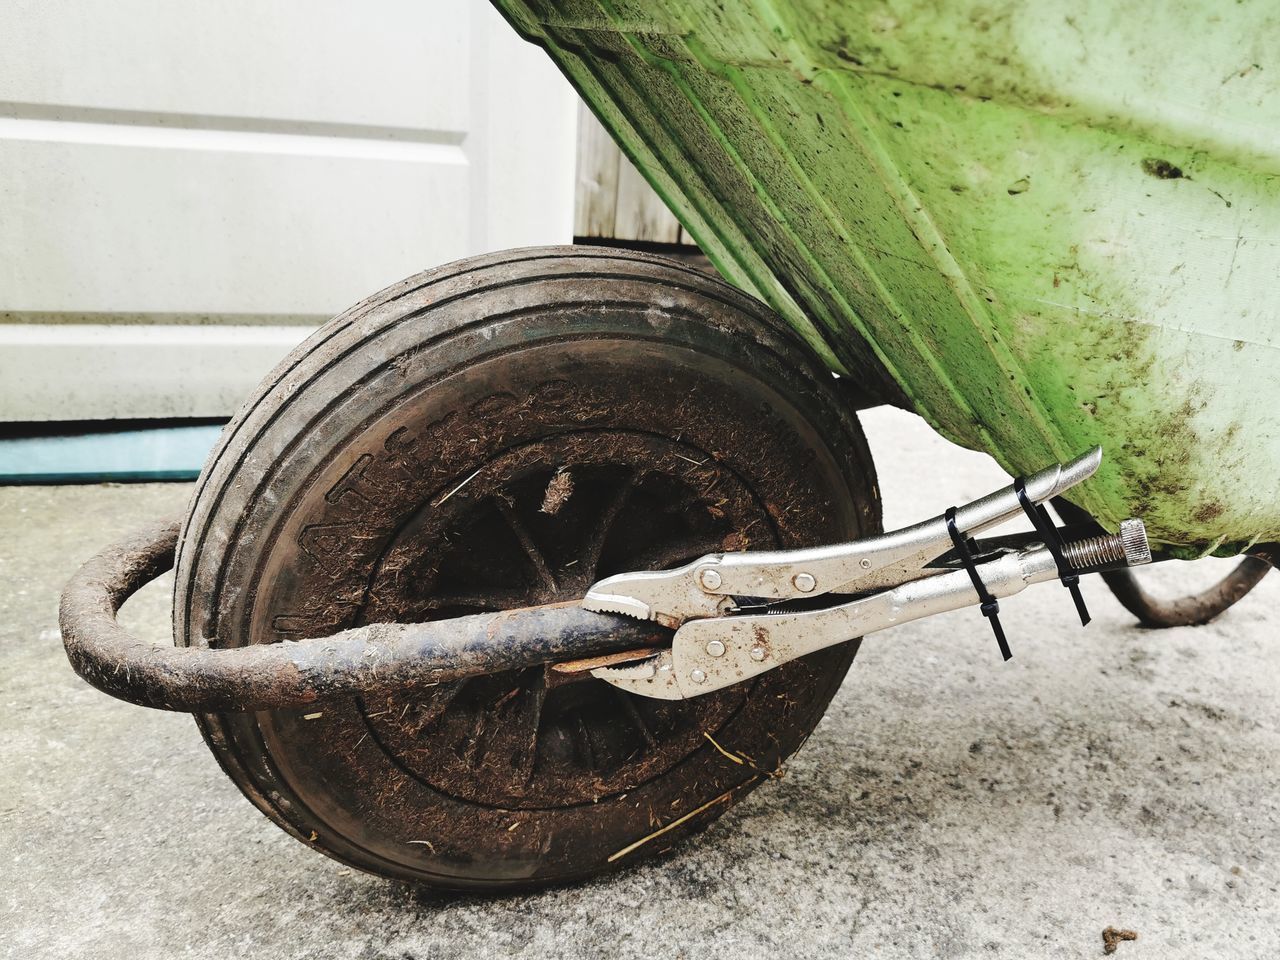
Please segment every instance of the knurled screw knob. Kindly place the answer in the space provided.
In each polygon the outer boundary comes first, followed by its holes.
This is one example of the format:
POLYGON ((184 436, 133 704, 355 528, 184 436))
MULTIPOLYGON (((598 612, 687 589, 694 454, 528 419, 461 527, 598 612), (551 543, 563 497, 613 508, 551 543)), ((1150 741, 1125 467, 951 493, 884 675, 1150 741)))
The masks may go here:
POLYGON ((1142 521, 1138 519, 1127 519, 1121 522, 1118 533, 1102 535, 1069 542, 1063 545, 1063 552, 1070 566, 1077 570, 1084 570, 1091 567, 1123 564, 1131 567, 1152 562, 1152 554, 1142 521))
POLYGON ((1121 521, 1119 528, 1119 532, 1125 556, 1126 562, 1129 566, 1141 565, 1151 563, 1153 559, 1149 541, 1145 530, 1145 526, 1140 519, 1131 518, 1121 521))

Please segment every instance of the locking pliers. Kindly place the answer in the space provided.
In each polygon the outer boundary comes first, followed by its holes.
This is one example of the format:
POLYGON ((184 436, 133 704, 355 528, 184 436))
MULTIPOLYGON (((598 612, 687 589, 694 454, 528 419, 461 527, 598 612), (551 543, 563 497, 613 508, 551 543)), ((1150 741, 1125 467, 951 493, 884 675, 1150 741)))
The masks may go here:
MULTIPOLYGON (((998 602, 1031 584, 1060 578, 1073 588, 1077 573, 1151 562, 1151 552, 1141 520, 1125 520, 1116 535, 1064 542, 1041 505, 1095 474, 1102 460, 1100 446, 1067 463, 1053 465, 998 491, 932 519, 899 530, 848 543, 796 550, 710 554, 673 570, 619 574, 597 582, 584 597, 584 608, 655 621, 676 631, 670 648, 626 666, 596 668, 591 674, 631 693, 662 699, 686 699, 750 679, 791 660, 866 634, 979 602, 1005 648, 997 616, 998 602), (972 536, 1025 513, 1035 521, 1036 533, 978 544, 972 536), (830 593, 834 605, 814 607, 814 599, 830 593)), ((1076 593, 1083 623, 1088 618, 1076 593)))

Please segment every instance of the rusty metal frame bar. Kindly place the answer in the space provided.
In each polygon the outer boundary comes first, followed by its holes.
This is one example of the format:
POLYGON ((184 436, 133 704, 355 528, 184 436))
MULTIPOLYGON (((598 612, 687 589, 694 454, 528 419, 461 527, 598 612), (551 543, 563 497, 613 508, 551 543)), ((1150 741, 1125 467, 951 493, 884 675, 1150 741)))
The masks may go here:
POLYGON ((1154 628, 1203 625, 1220 615, 1248 594, 1272 568, 1266 561, 1255 557, 1247 557, 1238 563, 1232 572, 1210 587, 1196 594, 1166 600, 1153 596, 1144 589, 1138 577, 1128 570, 1109 571, 1102 574, 1103 579, 1117 599, 1144 626, 1154 628))
POLYGON ((329 637, 226 649, 166 646, 138 640, 119 625, 116 614, 131 595, 173 567, 179 526, 175 521, 150 527, 103 549, 81 567, 64 589, 59 610, 64 647, 73 668, 84 680, 119 700, 160 709, 201 713, 238 712, 304 707, 326 699, 394 690, 643 647, 669 646, 672 634, 658 624, 616 615, 591 612, 572 602, 416 624, 375 624, 347 630, 329 637))

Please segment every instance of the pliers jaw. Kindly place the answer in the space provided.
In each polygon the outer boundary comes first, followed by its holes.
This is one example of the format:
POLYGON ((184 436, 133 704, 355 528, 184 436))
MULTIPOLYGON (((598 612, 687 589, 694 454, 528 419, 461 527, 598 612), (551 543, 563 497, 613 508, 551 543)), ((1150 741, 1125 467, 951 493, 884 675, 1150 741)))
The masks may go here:
POLYGON ((597 668, 591 671, 592 676, 606 681, 619 688, 635 694, 655 699, 672 700, 687 699, 687 694, 680 686, 675 666, 673 649, 666 649, 640 662, 622 666, 597 668))
POLYGON ((584 607, 595 612, 610 612, 653 621, 674 630, 690 619, 715 617, 731 606, 731 598, 707 592, 702 586, 699 571, 713 567, 721 561, 723 554, 711 554, 680 567, 664 571, 648 571, 618 574, 599 581, 590 588, 583 601, 584 607))

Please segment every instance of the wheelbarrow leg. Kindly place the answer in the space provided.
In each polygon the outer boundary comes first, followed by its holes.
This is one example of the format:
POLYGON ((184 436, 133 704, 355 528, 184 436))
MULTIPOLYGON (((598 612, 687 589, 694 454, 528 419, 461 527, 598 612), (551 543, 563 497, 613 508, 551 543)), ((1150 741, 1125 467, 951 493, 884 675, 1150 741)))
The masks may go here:
POLYGON ((1271 564, 1261 559, 1247 556, 1225 577, 1204 591, 1191 595, 1165 600, 1154 597, 1145 590, 1130 570, 1103 572, 1102 578, 1120 603, 1145 626, 1155 628, 1200 625, 1207 623, 1227 610, 1251 591, 1271 569, 1271 564))

